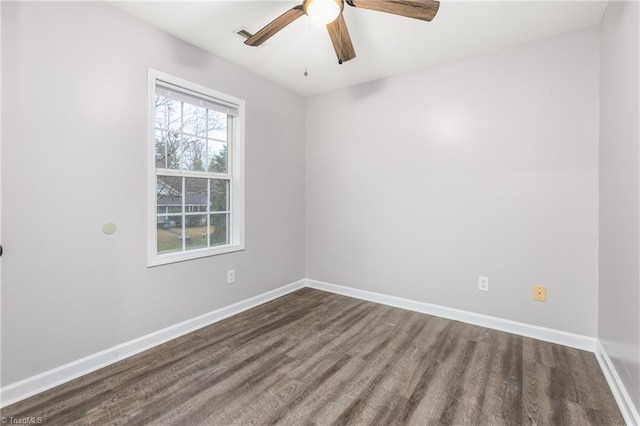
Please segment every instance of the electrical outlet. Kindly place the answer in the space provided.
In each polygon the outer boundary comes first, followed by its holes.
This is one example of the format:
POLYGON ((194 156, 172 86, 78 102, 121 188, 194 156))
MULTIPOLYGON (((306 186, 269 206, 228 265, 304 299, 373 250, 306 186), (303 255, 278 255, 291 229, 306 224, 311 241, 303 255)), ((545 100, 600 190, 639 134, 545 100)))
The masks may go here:
POLYGON ((546 286, 538 285, 534 285, 534 293, 533 297, 534 301, 545 302, 546 302, 546 286))
POLYGON ((227 271, 227 283, 230 284, 235 283, 235 270, 233 269, 227 271))
POLYGON ((478 289, 482 291, 489 291, 489 281, 488 277, 484 277, 480 276, 478 278, 478 289))

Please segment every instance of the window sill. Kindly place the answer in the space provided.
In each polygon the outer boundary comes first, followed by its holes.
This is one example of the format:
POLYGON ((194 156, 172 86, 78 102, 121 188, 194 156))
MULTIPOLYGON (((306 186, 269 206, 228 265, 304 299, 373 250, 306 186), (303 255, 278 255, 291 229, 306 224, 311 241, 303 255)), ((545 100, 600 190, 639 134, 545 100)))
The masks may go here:
POLYGON ((244 250, 244 244, 235 244, 233 245, 227 245, 219 247, 196 249, 190 251, 165 254, 155 256, 155 258, 149 260, 147 267, 152 267, 170 264, 185 261, 202 258, 220 255, 244 250))

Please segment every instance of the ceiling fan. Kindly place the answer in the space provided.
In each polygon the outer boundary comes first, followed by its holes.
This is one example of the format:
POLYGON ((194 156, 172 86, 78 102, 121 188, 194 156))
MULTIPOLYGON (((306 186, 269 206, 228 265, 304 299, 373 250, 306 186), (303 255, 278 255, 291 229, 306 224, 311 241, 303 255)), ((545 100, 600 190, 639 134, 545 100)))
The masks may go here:
POLYGON ((431 21, 435 16, 439 8, 439 1, 435 0, 304 0, 302 4, 292 8, 281 15, 254 34, 249 36, 244 43, 250 46, 260 46, 267 40, 288 25, 305 14, 325 25, 327 29, 340 64, 353 59, 356 55, 342 14, 345 1, 350 6, 358 8, 374 10, 427 21, 431 21))

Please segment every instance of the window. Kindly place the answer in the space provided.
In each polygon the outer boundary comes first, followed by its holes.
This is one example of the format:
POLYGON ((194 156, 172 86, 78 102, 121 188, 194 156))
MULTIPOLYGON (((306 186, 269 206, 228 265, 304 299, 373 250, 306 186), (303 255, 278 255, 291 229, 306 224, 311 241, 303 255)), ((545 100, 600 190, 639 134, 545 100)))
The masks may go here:
POLYGON ((157 265, 236 251, 244 249, 244 229, 243 140, 244 101, 154 70, 149 71, 149 266, 157 265))

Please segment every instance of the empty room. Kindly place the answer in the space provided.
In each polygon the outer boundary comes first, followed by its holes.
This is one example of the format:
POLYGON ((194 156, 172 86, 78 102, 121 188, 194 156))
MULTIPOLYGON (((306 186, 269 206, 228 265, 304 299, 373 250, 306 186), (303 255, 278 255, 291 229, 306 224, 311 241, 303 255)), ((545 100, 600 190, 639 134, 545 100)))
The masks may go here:
POLYGON ((237 0, 233 1, 1 1, 0 240, 0 416, 3 424, 190 425, 306 424, 397 425, 640 425, 640 3, 636 1, 237 0))

